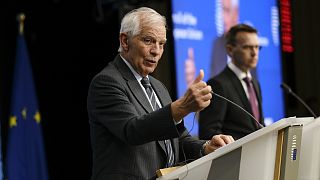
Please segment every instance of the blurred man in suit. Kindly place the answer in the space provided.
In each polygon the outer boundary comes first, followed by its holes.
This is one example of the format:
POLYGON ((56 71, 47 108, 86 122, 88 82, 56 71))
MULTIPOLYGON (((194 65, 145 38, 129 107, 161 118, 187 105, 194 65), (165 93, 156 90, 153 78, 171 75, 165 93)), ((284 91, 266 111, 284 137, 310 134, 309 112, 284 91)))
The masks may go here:
POLYGON ((122 20, 119 38, 120 44, 119 53, 112 62, 107 65, 99 74, 94 77, 90 85, 88 96, 88 107, 93 155, 93 172, 92 179, 97 180, 110 179, 114 180, 137 179, 154 179, 156 170, 162 168, 173 166, 180 161, 185 160, 184 155, 188 159, 195 159, 211 152, 218 148, 234 141, 231 136, 219 135, 212 137, 210 141, 197 140, 189 135, 183 123, 183 117, 192 112, 197 112, 208 106, 212 97, 211 93, 211 87, 202 81, 204 75, 203 70, 190 86, 182 98, 172 102, 168 92, 162 83, 150 75, 155 69, 162 55, 166 41, 166 22, 165 18, 150 8, 143 7, 129 12, 122 20))
POLYGON ((260 86, 257 80, 251 76, 250 70, 256 67, 260 48, 258 40, 257 30, 245 24, 240 24, 232 27, 226 36, 226 50, 231 59, 231 61, 221 73, 207 82, 212 88, 214 92, 227 98, 239 105, 254 116, 255 120, 237 107, 220 98, 216 98, 207 108, 200 112, 199 123, 199 137, 203 139, 210 139, 211 136, 222 133, 232 135, 236 140, 260 128, 260 124, 264 124, 263 115, 261 104, 262 100, 260 86))

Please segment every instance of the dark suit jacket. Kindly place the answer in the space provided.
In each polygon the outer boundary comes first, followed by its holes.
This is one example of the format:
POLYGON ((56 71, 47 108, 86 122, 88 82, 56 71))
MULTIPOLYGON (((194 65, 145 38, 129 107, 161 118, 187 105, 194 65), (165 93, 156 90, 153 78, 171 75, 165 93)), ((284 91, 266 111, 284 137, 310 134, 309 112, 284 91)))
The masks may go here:
MULTIPOLYGON (((214 95, 210 105, 202 111, 200 112, 199 123, 199 137, 202 139, 209 139, 212 135, 221 134, 225 134, 232 135, 236 140, 251 133, 258 129, 257 122, 248 115, 240 109, 232 104, 214 95)), ((206 83, 211 86, 213 91, 216 93, 225 97, 239 105, 247 111, 252 114, 250 103, 246 95, 241 82, 236 75, 230 68, 226 67, 221 73, 206 83)), ((261 104, 262 99, 260 87, 257 80, 253 78, 253 84, 257 95, 260 113, 260 118, 259 120, 261 124, 264 124, 263 115, 261 104)))
POLYGON ((184 145, 184 150, 188 159, 200 158, 200 150, 204 141, 200 141, 193 138, 189 135, 184 126, 183 122, 176 126, 174 123, 170 108, 171 99, 167 90, 162 83, 151 76, 149 76, 151 84, 161 103, 163 108, 153 111, 146 96, 138 82, 128 67, 118 54, 115 60, 103 69, 99 74, 94 77, 90 85, 88 96, 87 105, 90 124, 91 139, 93 154, 93 171, 92 180, 143 179, 154 179, 156 169, 165 168, 166 160, 165 146, 162 140, 171 139, 175 156, 175 163, 179 162, 179 145, 184 145))

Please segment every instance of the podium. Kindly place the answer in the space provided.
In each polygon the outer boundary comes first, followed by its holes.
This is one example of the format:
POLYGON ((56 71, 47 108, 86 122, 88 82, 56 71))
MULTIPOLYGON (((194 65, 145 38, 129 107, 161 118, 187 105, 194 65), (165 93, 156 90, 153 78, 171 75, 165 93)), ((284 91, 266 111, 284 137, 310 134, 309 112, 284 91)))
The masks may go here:
POLYGON ((207 155, 188 164, 175 169, 175 170, 156 179, 159 180, 214 180, 320 180, 320 118, 316 119, 310 117, 306 118, 300 118, 293 117, 281 119, 269 126, 263 128, 219 149, 214 152, 207 155))
POLYGON ((300 160, 299 170, 298 174, 299 180, 320 180, 320 117, 316 119, 311 123, 307 125, 303 128, 303 133, 301 147, 302 147, 301 151, 300 160))

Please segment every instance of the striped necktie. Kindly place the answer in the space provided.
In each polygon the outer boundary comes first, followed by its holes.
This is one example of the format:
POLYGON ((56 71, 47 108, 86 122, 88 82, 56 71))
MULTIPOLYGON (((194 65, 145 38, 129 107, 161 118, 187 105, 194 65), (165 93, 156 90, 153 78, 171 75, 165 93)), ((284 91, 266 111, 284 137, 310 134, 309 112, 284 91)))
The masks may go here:
MULTIPOLYGON (((143 77, 141 81, 141 83, 145 89, 149 99, 152 107, 154 111, 160 108, 156 101, 156 97, 154 92, 151 86, 149 79, 147 77, 143 77)), ((170 167, 174 165, 174 155, 172 147, 171 142, 170 140, 164 140, 165 146, 166 146, 167 154, 167 167, 170 167)))

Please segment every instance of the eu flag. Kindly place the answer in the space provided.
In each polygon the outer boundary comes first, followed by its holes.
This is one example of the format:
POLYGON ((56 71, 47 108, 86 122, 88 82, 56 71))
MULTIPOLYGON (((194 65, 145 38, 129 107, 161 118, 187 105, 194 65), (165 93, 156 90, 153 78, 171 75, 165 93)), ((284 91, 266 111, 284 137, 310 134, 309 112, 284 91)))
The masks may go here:
POLYGON ((42 133, 40 112, 38 106, 31 65, 30 64, 25 39, 22 33, 20 33, 17 39, 17 48, 13 82, 11 105, 11 113, 9 123, 10 128, 9 131, 9 136, 7 150, 7 175, 9 180, 47 180, 48 176, 42 133))

